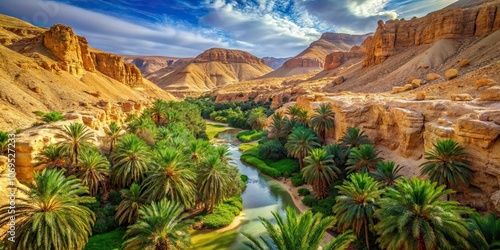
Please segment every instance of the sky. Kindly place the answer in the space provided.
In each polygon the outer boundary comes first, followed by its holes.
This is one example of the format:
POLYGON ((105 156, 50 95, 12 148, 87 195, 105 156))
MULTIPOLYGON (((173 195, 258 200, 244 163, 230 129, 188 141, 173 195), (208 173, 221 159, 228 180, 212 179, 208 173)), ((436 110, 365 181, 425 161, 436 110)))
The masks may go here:
POLYGON ((238 49, 247 51, 259 57, 271 56, 276 57, 292 57, 304 50, 310 43, 318 39, 323 32, 331 32, 358 34, 364 34, 374 32, 377 26, 377 21, 401 18, 421 17, 431 12, 445 7, 458 0, 291 0, 287 1, 273 0, 202 0, 198 1, 178 0, 59 0, 52 1, 39 0, 0 0, 0 13, 10 15, 24 20, 41 27, 49 27, 59 22, 72 27, 77 35, 86 37, 91 46, 111 53, 134 55, 148 55, 182 57, 193 57, 210 48, 219 48, 238 49))

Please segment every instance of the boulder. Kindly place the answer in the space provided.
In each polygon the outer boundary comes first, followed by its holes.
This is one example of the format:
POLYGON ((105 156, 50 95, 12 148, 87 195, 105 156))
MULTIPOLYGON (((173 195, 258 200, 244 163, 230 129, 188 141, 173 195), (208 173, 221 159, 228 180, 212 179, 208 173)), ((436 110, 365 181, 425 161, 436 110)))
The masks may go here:
POLYGON ((413 89, 413 85, 411 84, 405 84, 403 87, 405 92, 406 91, 413 89))
POLYGON ((403 87, 395 86, 397 87, 392 87, 392 89, 391 93, 396 94, 396 93, 400 93, 405 91, 405 88, 403 87))
POLYGON ((413 79, 411 83, 413 88, 417 88, 421 86, 422 80, 420 79, 413 79))
POLYGON ((466 67, 470 65, 470 63, 471 63, 469 59, 461 59, 458 64, 460 68, 461 67, 462 69, 462 67, 466 67))
POLYGON ((459 70, 451 68, 453 69, 449 69, 445 71, 445 78, 446 80, 450 80, 457 77, 458 75, 458 71, 459 70))
POLYGON ((425 100, 427 95, 425 91, 419 91, 418 93, 417 91, 416 98, 414 99, 419 100, 425 100))
POLYGON ((439 74, 435 73, 429 73, 429 75, 428 73, 426 77, 427 81, 429 81, 430 82, 440 78, 442 77, 439 74))
POLYGON ((482 101, 500 101, 500 86, 494 86, 486 89, 481 92, 480 95, 479 99, 482 101))
POLYGON ((478 89, 485 86, 495 85, 493 84, 495 81, 493 79, 484 78, 477 80, 475 83, 475 88, 478 89))
POLYGON ((451 100, 456 101, 471 101, 473 100, 472 96, 471 96, 468 94, 452 94, 451 96, 451 100))

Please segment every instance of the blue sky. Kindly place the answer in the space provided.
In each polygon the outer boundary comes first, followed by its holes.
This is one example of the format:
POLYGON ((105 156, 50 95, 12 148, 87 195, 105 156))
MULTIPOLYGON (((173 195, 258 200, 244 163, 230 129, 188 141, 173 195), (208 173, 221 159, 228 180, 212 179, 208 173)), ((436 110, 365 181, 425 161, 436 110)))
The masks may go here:
POLYGON ((72 27, 78 35, 86 37, 91 46, 107 51, 120 54, 149 55, 157 55, 181 57, 193 57, 207 49, 215 47, 245 50, 257 56, 291 57, 297 54, 318 38, 324 32, 336 32, 358 34, 374 32, 377 21, 398 18, 420 17, 451 4, 457 0, 292 0, 288 1, 272 0, 202 0, 198 1, 178 0, 127 0, 59 0, 55 1, 33 0, 0 0, 0 13, 14 16, 43 27, 49 27, 57 23, 62 23, 72 27))

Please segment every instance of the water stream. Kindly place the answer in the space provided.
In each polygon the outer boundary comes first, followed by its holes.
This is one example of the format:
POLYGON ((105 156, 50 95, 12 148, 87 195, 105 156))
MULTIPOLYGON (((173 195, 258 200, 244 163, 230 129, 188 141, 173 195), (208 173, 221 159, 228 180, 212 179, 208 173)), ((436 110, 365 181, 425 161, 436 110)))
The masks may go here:
POLYGON ((194 249, 228 249, 233 250, 248 249, 242 244, 247 239, 240 233, 244 232, 256 236, 266 232, 258 217, 263 217, 271 220, 273 217, 271 212, 277 212, 283 216, 284 215, 286 206, 290 206, 295 207, 292 199, 287 191, 276 181, 271 178, 260 173, 255 169, 246 165, 240 161, 241 152, 238 149, 238 140, 235 138, 239 130, 230 128, 227 131, 220 133, 213 143, 219 145, 223 144, 228 145, 234 163, 238 168, 241 174, 247 175, 249 178, 246 189, 242 195, 243 202, 242 221, 239 227, 221 234, 213 231, 201 231, 193 235, 193 242, 200 242, 200 238, 194 239, 197 237, 203 237, 205 242, 196 244, 194 249))

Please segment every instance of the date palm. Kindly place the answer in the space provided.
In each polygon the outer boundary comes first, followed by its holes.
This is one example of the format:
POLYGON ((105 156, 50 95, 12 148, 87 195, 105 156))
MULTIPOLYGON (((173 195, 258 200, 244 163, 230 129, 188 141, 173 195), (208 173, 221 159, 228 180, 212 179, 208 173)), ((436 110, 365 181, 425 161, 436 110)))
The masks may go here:
POLYGON ((303 127, 308 128, 309 126, 309 114, 307 110, 302 110, 302 108, 295 118, 299 124, 301 124, 303 127))
POLYGON ((139 183, 141 182, 146 172, 149 170, 150 158, 149 148, 144 141, 140 139, 134 134, 128 134, 119 140, 113 153, 111 156, 111 160, 113 164, 111 170, 112 176, 112 180, 114 183, 123 187, 127 187, 134 182, 139 183))
POLYGON ((300 169, 304 168, 304 158, 308 155, 311 150, 320 146, 318 139, 314 132, 312 130, 299 127, 293 130, 288 139, 288 142, 284 145, 289 155, 294 157, 299 160, 300 169))
POLYGON ((342 230, 352 229, 356 235, 360 236, 362 228, 364 231, 366 248, 370 250, 369 237, 369 229, 370 225, 373 225, 373 219, 374 213, 378 207, 378 201, 383 191, 381 188, 381 184, 376 181, 366 173, 354 173, 349 176, 349 181, 344 181, 342 185, 335 187, 339 189, 339 194, 336 198, 336 203, 333 208, 333 212, 338 220, 338 227, 342 230))
POLYGON ((328 154, 332 155, 335 166, 341 171, 342 175, 346 175, 347 171, 346 169, 348 157, 350 153, 350 148, 342 144, 334 143, 329 145, 324 146, 324 147, 328 154))
MULTIPOLYGON (((271 212, 276 221, 276 227, 270 220, 260 217, 260 221, 264 226, 270 238, 270 241, 261 236, 262 243, 251 235, 244 233, 243 234, 251 242, 244 242, 245 245, 254 250, 269 250, 273 249, 282 250, 312 250, 319 249, 323 239, 325 232, 335 224, 335 217, 331 216, 323 217, 321 213, 314 214, 309 210, 299 215, 294 208, 286 207, 286 218, 281 217, 277 212, 271 212)), ((328 242, 322 249, 327 250, 341 250, 346 249, 355 238, 349 230, 328 242)))
MULTIPOLYGON (((16 197, 15 217, 16 221, 16 233, 15 242, 11 242, 6 239, 4 241, 9 249, 83 249, 89 237, 92 233, 92 229, 95 219, 94 213, 88 208, 82 204, 95 202, 95 198, 88 196, 88 188, 81 184, 80 180, 72 176, 66 177, 63 170, 45 169, 40 172, 34 172, 34 183, 26 183, 27 186, 18 186, 18 191, 23 194, 16 197)), ((9 214, 10 207, 7 203, 0 208, 0 225, 5 225, 10 221, 12 214, 9 214)))
POLYGON ((474 213, 470 215, 469 224, 469 230, 470 234, 468 240, 471 244, 471 249, 485 249, 496 250, 500 249, 500 218, 497 218, 493 213, 489 213, 481 217, 478 213, 474 213))
POLYGON ((216 154, 223 163, 228 164, 232 162, 231 152, 230 152, 228 147, 224 145, 220 145, 215 147, 215 152, 216 154))
POLYGON ((308 184, 312 186, 316 194, 316 199, 323 199, 328 196, 329 186, 339 177, 340 171, 334 164, 332 159, 332 155, 328 154, 326 150, 321 148, 317 148, 311 150, 310 154, 305 159, 306 166, 302 170, 302 174, 304 179, 308 184))
POLYGON ((444 185, 436 187, 436 183, 429 180, 421 180, 416 178, 410 179, 403 178, 395 182, 395 188, 389 187, 385 195, 379 202, 380 208, 375 214, 380 220, 375 226, 376 231, 380 236, 377 241, 382 249, 413 249, 417 250, 436 249, 454 249, 459 246, 463 249, 471 249, 467 239, 468 234, 467 221, 461 216, 466 215, 470 212, 470 208, 459 206, 458 202, 450 201, 442 201, 442 197, 453 192, 451 189, 445 189, 444 185))
POLYGON ((187 230, 187 225, 183 220, 187 215, 183 213, 184 208, 181 204, 163 199, 158 202, 153 202, 149 205, 139 208, 139 217, 136 223, 128 227, 124 237, 126 239, 123 245, 123 249, 132 250, 178 250, 185 249, 190 246, 190 236, 187 230))
POLYGON ((261 130, 265 127, 267 119, 266 112, 265 114, 265 110, 263 107, 259 107, 257 108, 256 108, 251 111, 247 120, 247 122, 250 126, 253 129, 257 130, 261 130))
POLYGON ((398 174, 404 166, 397 165, 392 161, 384 162, 380 161, 375 167, 376 170, 372 175, 375 179, 385 185, 389 186, 393 186, 395 181, 398 179, 402 177, 403 176, 398 174))
POLYGON ((469 181, 472 176, 472 172, 470 168, 470 163, 467 159, 467 154, 463 150, 464 148, 450 138, 446 140, 439 140, 433 145, 433 149, 431 151, 425 152, 425 158, 427 161, 420 165, 421 173, 428 175, 430 180, 436 182, 440 185, 444 185, 448 188, 457 188, 461 185, 468 185, 469 181))
POLYGON ((35 166, 45 165, 48 168, 54 168, 65 167, 67 164, 67 152, 66 148, 62 145, 60 145, 50 144, 42 149, 42 150, 35 158, 36 162, 35 166))
POLYGON ((112 121, 106 129, 105 127, 105 132, 108 139, 109 139, 110 145, 109 151, 108 155, 111 155, 113 151, 114 146, 119 138, 122 136, 122 128, 116 122, 112 121))
POLYGON ((148 201, 158 201, 165 197, 173 201, 178 202, 189 208, 192 206, 195 200, 196 192, 195 183, 195 175, 191 170, 187 168, 187 157, 181 153, 171 148, 168 148, 158 151, 154 161, 155 165, 151 171, 149 171, 141 186, 141 189, 146 196, 148 201))
POLYGON ((278 135, 282 127, 282 125, 284 122, 284 117, 282 113, 283 112, 276 112, 273 114, 273 118, 271 123, 269 127, 270 127, 270 135, 272 136, 272 140, 273 139, 279 136, 278 135))
POLYGON ((323 145, 326 143, 327 131, 334 128, 335 114, 332 110, 332 106, 328 103, 323 103, 325 104, 321 104, 319 108, 314 109, 315 113, 311 117, 311 126, 317 133, 320 140, 323 145))
POLYGON ((290 119, 295 120, 296 120, 296 119, 299 115, 299 114, 302 110, 302 109, 295 105, 291 106, 289 106, 286 111, 286 114, 290 116, 290 119))
POLYGON ((150 115, 156 126, 159 126, 161 123, 163 118, 165 118, 165 115, 167 110, 167 106, 166 102, 160 99, 157 99, 153 104, 153 106, 149 109, 147 111, 150 115))
POLYGON ((373 145, 369 144, 363 144, 358 147, 351 148, 351 149, 347 163, 348 167, 345 169, 349 172, 360 171, 367 171, 374 168, 382 159, 382 158, 378 156, 378 152, 375 149, 373 145))
POLYGON ((62 135, 64 140, 63 145, 67 146, 69 156, 73 165, 78 165, 79 154, 80 150, 85 144, 90 142, 93 138, 94 134, 86 125, 79 123, 72 123, 69 125, 65 125, 62 130, 63 134, 62 135))
POLYGON ((229 197, 231 187, 235 182, 229 172, 228 166, 220 160, 220 158, 216 156, 211 156, 201 163, 201 165, 197 172, 197 189, 201 200, 205 205, 205 210, 209 213, 213 213, 215 207, 225 199, 229 197))
POLYGON ((283 142, 285 142, 286 141, 293 130, 294 128, 298 126, 298 122, 296 120, 288 118, 289 117, 284 117, 282 122, 280 130, 278 132, 278 139, 283 142))
POLYGON ((130 225, 135 223, 139 216, 138 212, 140 207, 147 203, 146 201, 142 194, 141 195, 140 187, 137 183, 133 183, 129 189, 123 189, 119 191, 123 199, 120 203, 116 208, 115 219, 121 224, 127 223, 130 225))
POLYGON ((186 150, 187 154, 191 155, 190 156, 190 159, 194 161, 199 162, 206 151, 210 144, 208 141, 197 139, 198 140, 194 140, 190 141, 188 146, 186 150))
POLYGON ((84 185, 88 186, 89 188, 90 195, 94 196, 98 194, 99 188, 105 189, 109 176, 109 168, 110 164, 106 157, 99 153, 98 148, 83 150, 80 155, 79 164, 76 173, 76 177, 80 179, 84 185))
POLYGON ((367 144, 372 144, 372 143, 368 138, 368 136, 364 135, 364 131, 360 131, 360 129, 355 127, 348 127, 341 140, 343 144, 347 145, 351 148, 359 147, 360 145, 367 144))

